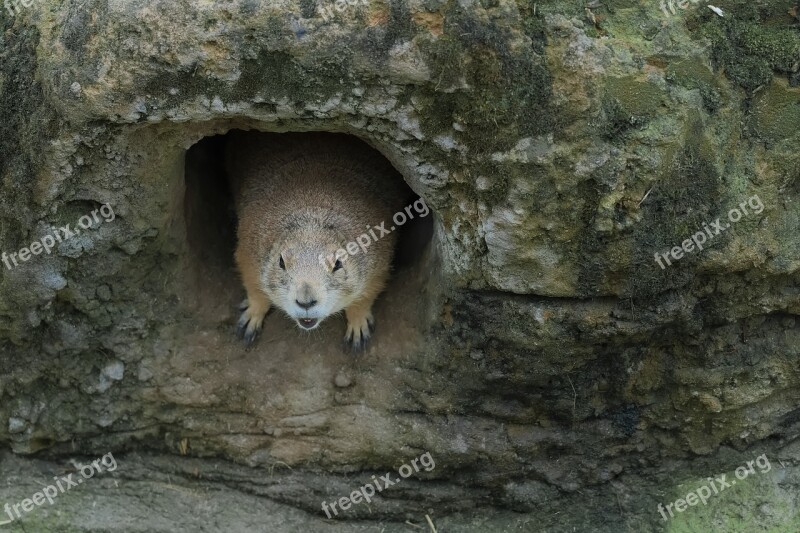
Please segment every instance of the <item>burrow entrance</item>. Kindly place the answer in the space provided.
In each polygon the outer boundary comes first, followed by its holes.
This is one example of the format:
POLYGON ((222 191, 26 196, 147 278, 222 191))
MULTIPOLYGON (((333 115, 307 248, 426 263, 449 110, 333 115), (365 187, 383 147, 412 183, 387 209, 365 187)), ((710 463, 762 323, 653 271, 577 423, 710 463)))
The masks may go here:
MULTIPOLYGON (((239 315, 238 306, 246 295, 234 262, 237 220, 233 199, 225 169, 225 149, 231 138, 226 134, 206 137, 187 150, 185 165, 184 217, 187 240, 187 287, 184 302, 204 328, 214 328, 229 335, 231 346, 245 348, 234 336, 235 323, 239 315)), ((431 284, 434 276, 434 212, 423 218, 417 217, 400 228, 392 275, 387 288, 377 301, 374 310, 377 328, 367 353, 408 351, 410 338, 421 336, 430 310, 430 304, 438 292, 431 284)), ((319 353, 323 352, 344 353, 342 344, 346 323, 343 315, 330 317, 317 329, 311 332, 302 331, 278 310, 274 310, 267 318, 260 339, 252 349, 269 351, 277 347, 284 351, 319 353)), ((355 136, 344 134, 330 134, 340 136, 352 143, 367 144, 355 136)), ((403 182, 410 203, 420 198, 403 182)), ((404 180, 399 171, 395 179, 404 180)))

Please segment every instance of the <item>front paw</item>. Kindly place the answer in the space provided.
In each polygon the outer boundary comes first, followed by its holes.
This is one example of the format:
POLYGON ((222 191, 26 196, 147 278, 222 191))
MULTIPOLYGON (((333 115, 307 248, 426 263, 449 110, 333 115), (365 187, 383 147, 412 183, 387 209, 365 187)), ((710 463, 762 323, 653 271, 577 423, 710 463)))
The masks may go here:
POLYGON ((263 322, 269 310, 259 306, 249 305, 246 299, 239 308, 244 309, 237 324, 237 336, 244 341, 247 346, 251 346, 257 338, 262 328, 263 322))
POLYGON ((368 312, 354 316, 348 316, 348 324, 345 339, 345 344, 355 352, 359 352, 364 350, 375 328, 375 322, 372 314, 369 310, 368 312))

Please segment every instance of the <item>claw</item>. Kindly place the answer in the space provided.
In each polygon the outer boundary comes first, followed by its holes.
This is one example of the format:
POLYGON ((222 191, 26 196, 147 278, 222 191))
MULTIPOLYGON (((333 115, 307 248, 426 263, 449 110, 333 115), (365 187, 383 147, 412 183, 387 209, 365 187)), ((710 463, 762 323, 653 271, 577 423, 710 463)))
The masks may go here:
POLYGON ((236 334, 237 338, 244 341, 246 346, 250 347, 257 338, 261 328, 248 328, 250 320, 244 313, 237 323, 236 334))
POLYGON ((369 342, 369 338, 355 342, 353 341, 352 337, 344 339, 343 343, 342 348, 345 353, 351 353, 354 355, 358 355, 364 352, 367 347, 369 342))
POLYGON ((260 333, 260 330, 252 330, 246 332, 243 337, 244 343, 245 341, 246 346, 251 346, 257 339, 260 333))
POLYGON ((371 314, 354 323, 350 322, 344 339, 345 351, 350 351, 357 354, 366 350, 368 344, 372 334, 375 329, 375 321, 371 314))
POLYGON ((242 340, 248 348, 257 340, 262 328, 263 321, 271 309, 262 315, 254 314, 252 307, 247 307, 242 313, 237 323, 236 330, 236 337, 242 340))
POLYGON ((239 319, 237 323, 236 330, 236 334, 237 338, 242 339, 244 336, 249 320, 243 314, 239 319))

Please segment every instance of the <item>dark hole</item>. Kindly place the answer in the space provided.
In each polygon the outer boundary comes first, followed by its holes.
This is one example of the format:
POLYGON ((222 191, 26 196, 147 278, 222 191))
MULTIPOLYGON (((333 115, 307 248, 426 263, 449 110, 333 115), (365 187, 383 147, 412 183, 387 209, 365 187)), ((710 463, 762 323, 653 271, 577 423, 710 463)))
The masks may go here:
MULTIPOLYGON (((228 135, 217 135, 202 139, 188 150, 186 158, 184 209, 186 236, 188 246, 186 280, 187 286, 183 300, 203 319, 210 322, 220 322, 220 316, 232 321, 232 311, 245 295, 233 258, 236 244, 236 215, 225 169, 224 156, 228 135)), ((406 292, 410 284, 420 286, 417 271, 425 271, 421 276, 427 276, 430 269, 418 268, 429 261, 429 247, 434 231, 434 214, 432 210, 425 218, 414 217, 399 230, 392 275, 386 293, 396 284, 402 283, 406 292)), ((407 199, 404 205, 410 205, 420 198, 406 185, 407 199)), ((355 136, 343 134, 329 134, 345 137, 349 142, 366 144, 355 136)), ((402 177, 398 172, 395 179, 403 181, 402 177)), ((293 325, 286 321, 287 329, 293 325)), ((419 308, 414 314, 421 315, 419 308)))

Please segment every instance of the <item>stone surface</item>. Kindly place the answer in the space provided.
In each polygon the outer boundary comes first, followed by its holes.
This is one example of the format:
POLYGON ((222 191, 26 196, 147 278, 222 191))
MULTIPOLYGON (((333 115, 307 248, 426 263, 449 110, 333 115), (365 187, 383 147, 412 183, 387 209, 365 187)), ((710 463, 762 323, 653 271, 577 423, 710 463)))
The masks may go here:
POLYGON ((0 421, 4 472, 13 472, 0 490, 5 502, 32 496, 29 472, 63 472, 68 457, 95 458, 113 450, 122 465, 115 475, 28 517, 26 530, 140 531, 248 531, 269 523, 273 530, 374 530, 382 520, 392 532, 427 526, 426 513, 445 531, 681 531, 754 526, 797 529, 800 390, 800 43, 796 8, 781 0, 715 2, 725 17, 696 2, 664 12, 654 0, 616 0, 600 3, 481 1, 356 2, 323 17, 313 1, 41 1, 0 14, 0 247, 11 255, 68 225, 81 232, 11 269, 0 267, 0 421), (333 131, 355 135, 380 149, 433 211, 433 238, 416 263, 401 268, 376 310, 378 332, 370 352, 356 359, 338 349, 343 323, 331 319, 314 337, 301 336, 278 313, 270 317, 258 347, 248 352, 232 338, 237 306, 243 295, 230 262, 231 235, 216 193, 201 186, 220 162, 212 149, 187 152, 197 141, 235 128, 274 131, 333 131), (774 468, 737 492, 664 522, 655 507, 672 502, 716 473, 731 471, 765 452, 774 468), (429 451, 437 464, 335 522, 325 521, 319 506, 429 451), (654 255, 675 250, 717 220, 730 226, 661 269, 654 255), (168 511, 203 504, 211 517, 216 506, 232 509, 216 522, 182 522, 168 511), (89 496, 103 498, 103 512, 88 513, 89 496), (152 490, 164 506, 150 516, 152 490), (90 218, 104 204, 114 216, 90 218))

